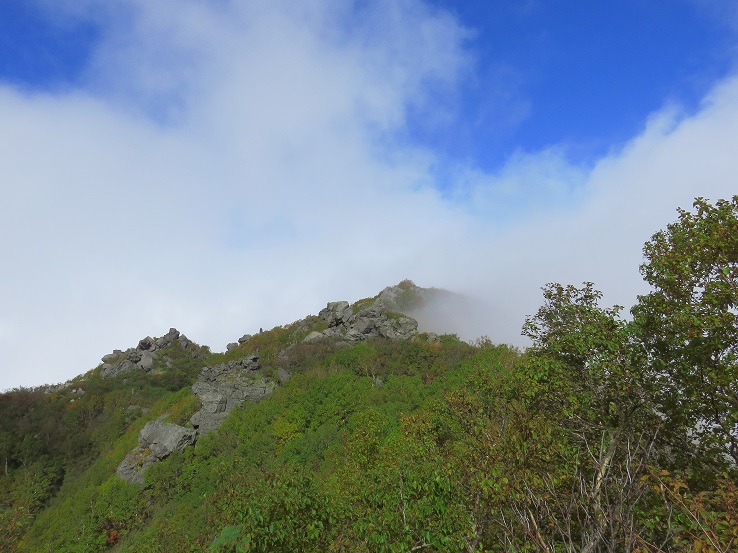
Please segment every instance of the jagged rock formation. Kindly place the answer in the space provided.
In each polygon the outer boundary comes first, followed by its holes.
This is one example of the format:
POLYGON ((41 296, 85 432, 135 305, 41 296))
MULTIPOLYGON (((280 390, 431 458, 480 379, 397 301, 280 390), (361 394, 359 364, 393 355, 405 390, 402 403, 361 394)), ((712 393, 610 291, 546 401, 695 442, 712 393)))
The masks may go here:
POLYGON ((359 341, 374 337, 393 339, 408 339, 417 334, 417 321, 407 316, 392 312, 377 303, 363 309, 358 309, 357 304, 353 307, 346 301, 330 302, 319 314, 320 319, 328 325, 324 331, 313 331, 305 339, 306 343, 327 338, 336 338, 351 341, 359 341))
POLYGON ((182 451, 186 447, 195 443, 197 436, 196 429, 189 429, 178 425, 164 422, 162 417, 160 419, 147 423, 140 433, 138 445, 127 455, 117 469, 116 474, 121 478, 129 482, 141 485, 144 483, 143 475, 147 467, 165 458, 175 451, 182 451))
POLYGON ((199 434, 204 434, 218 427, 233 409, 245 401, 258 401, 271 393, 276 386, 276 382, 265 379, 258 371, 261 367, 258 355, 253 355, 228 363, 203 368, 198 379, 192 386, 193 391, 199 398, 202 403, 202 409, 191 417, 191 423, 197 429, 199 434))
POLYGON ((139 369, 149 372, 153 367, 155 359, 159 356, 159 352, 170 346, 175 342, 179 343, 184 349, 190 351, 194 357, 199 356, 202 348, 181 334, 176 328, 171 328, 167 334, 159 338, 146 337, 139 341, 138 346, 124 351, 116 350, 102 357, 101 377, 109 377, 135 369, 139 369))
POLYGON ((217 428, 234 408, 246 401, 257 401, 270 394, 276 386, 276 382, 267 379, 259 373, 261 366, 258 356, 254 354, 231 362, 203 368, 192 388, 202 403, 202 408, 191 417, 192 429, 160 420, 147 423, 140 433, 138 446, 127 455, 116 471, 118 476, 129 482, 143 485, 143 474, 147 467, 161 460, 175 451, 181 451, 189 445, 193 445, 200 436, 217 428))

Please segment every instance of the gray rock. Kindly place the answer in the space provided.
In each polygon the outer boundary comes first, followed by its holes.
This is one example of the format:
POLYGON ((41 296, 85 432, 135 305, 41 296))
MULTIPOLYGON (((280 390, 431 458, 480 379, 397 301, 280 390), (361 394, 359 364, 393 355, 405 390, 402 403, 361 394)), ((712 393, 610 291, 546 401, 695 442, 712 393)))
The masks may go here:
POLYGON ((247 369, 251 371, 259 370, 261 366, 258 355, 252 353, 252 355, 244 357, 238 360, 228 362, 228 367, 230 370, 239 369, 247 369))
POLYGON ((246 401, 258 401, 271 393, 276 386, 275 382, 268 380, 258 373, 260 363, 257 355, 251 355, 226 364, 222 363, 211 367, 204 367, 192 388, 202 403, 202 408, 191 417, 190 421, 198 430, 199 434, 205 434, 217 428, 232 410, 246 401))
POLYGON ((137 363, 140 368, 147 372, 148 372, 152 369, 154 362, 154 352, 149 351, 142 352, 140 361, 137 363))
POLYGON ((119 365, 118 372, 119 373, 127 372, 133 370, 137 368, 136 364, 127 359, 126 359, 119 365))
POLYGON ((199 435, 204 435, 217 429, 225 420, 229 414, 229 412, 223 412, 211 414, 202 411, 198 411, 190 419, 191 424, 197 428, 199 435))
POLYGON ((197 436, 196 430, 169 423, 163 422, 162 417, 158 420, 147 423, 140 432, 138 445, 130 452, 126 456, 117 468, 116 473, 119 477, 129 482, 141 485, 144 483, 144 472, 151 465, 165 458, 175 451, 182 452, 187 446, 195 444, 197 436))
POLYGON ((137 349, 147 351, 145 350, 156 349, 156 344, 153 338, 147 337, 139 341, 137 349))
POLYGON ((175 451, 181 452, 189 445, 193 445, 196 439, 196 430, 187 428, 171 423, 166 423, 161 420, 146 423, 140 434, 139 439, 140 444, 149 449, 151 453, 157 460, 161 460, 175 451))
POLYGON ((347 301, 339 301, 337 302, 331 302, 326 305, 328 306, 319 312, 319 317, 328 324, 329 328, 341 325, 347 323, 353 315, 353 310, 347 301))
POLYGON ((165 335, 161 337, 154 340, 154 342, 158 348, 163 348, 168 346, 172 343, 180 338, 180 332, 175 328, 170 328, 169 332, 165 335))
POLYGON ((339 327, 334 327, 326 329, 321 333, 324 338, 332 338, 339 339, 343 338, 344 334, 347 332, 345 326, 339 327))
POLYGON ((175 328, 170 328, 168 332, 165 336, 161 337, 166 341, 164 342, 168 344, 180 338, 180 332, 175 328))
POLYGON ((319 314, 320 319, 329 325, 327 329, 321 332, 314 331, 307 335, 303 341, 308 343, 327 338, 343 339, 352 342, 364 340, 375 337, 391 339, 407 339, 417 335, 417 321, 411 317, 388 311, 381 303, 376 303, 354 314, 354 308, 345 302, 331 302, 319 314))
POLYGON ((119 359, 120 354, 118 353, 111 353, 103 356, 101 360, 105 363, 110 363, 115 361, 119 359))
POLYGON ((127 359, 125 359, 119 363, 113 364, 109 364, 107 363, 102 365, 101 372, 101 377, 109 377, 124 373, 137 368, 137 365, 133 363, 127 359))
POLYGON ((246 334, 242 336, 242 337, 238 339, 238 343, 241 344, 245 343, 246 342, 251 339, 252 335, 248 334, 246 334))
POLYGON ((109 377, 114 375, 115 373, 115 366, 109 363, 103 363, 101 366, 101 376, 104 377, 109 377))
POLYGON ((202 403, 202 407, 200 411, 201 415, 213 415, 221 413, 225 413, 228 406, 228 399, 226 394, 225 394, 215 386, 207 385, 199 385, 196 391, 196 393, 202 403))
POLYGON ((350 342, 354 342, 363 340, 364 336, 357 328, 351 328, 346 331, 344 338, 350 342))
POLYGON ((316 331, 311 331, 303 340, 303 342, 309 343, 313 342, 318 341, 325 338, 326 337, 323 333, 316 331))
POLYGON ((240 345, 237 343, 229 343, 228 345, 227 343, 226 351, 230 351, 238 347, 240 345))
POLYGON ((364 310, 358 314, 353 326, 354 329, 363 335, 370 335, 377 327, 377 323, 378 315, 372 310, 364 310))

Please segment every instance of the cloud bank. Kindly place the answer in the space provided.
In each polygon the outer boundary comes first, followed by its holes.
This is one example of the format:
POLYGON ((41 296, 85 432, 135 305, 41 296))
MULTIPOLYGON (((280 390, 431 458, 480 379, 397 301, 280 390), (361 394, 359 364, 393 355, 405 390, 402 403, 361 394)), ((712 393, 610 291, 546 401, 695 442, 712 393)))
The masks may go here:
POLYGON ((519 330, 525 315, 536 311, 544 283, 594 281, 609 302, 630 305, 644 289, 638 273, 643 241, 675 218, 676 206, 689 206, 696 195, 715 199, 735 194, 738 169, 738 79, 717 82, 696 113, 685 114, 670 106, 651 116, 640 134, 587 167, 569 163, 564 147, 516 154, 495 174, 452 162, 410 141, 407 129, 409 113, 441 120, 454 112, 454 95, 475 66, 466 31, 455 19, 418 1, 314 2, 103 2, 89 0, 47 6, 51 18, 94 21, 102 35, 80 85, 58 93, 30 92, 0 84, 0 187, 0 245, 4 267, 0 292, 0 388, 64 381, 97 365, 101 355, 177 327, 192 339, 220 350, 243 333, 287 323, 319 310, 328 300, 359 300, 405 278, 466 294, 489 306, 489 318, 479 317, 476 334, 521 345, 519 330))

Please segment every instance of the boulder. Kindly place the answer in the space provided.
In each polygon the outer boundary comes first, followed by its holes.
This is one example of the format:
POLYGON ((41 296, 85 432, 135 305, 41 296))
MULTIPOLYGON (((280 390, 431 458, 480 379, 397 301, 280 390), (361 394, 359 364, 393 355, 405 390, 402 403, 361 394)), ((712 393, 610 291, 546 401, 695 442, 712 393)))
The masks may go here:
POLYGON ((167 457, 175 451, 182 452, 186 447, 195 443, 197 436, 196 430, 169 423, 163 422, 163 418, 147 423, 140 432, 138 444, 132 451, 128 453, 116 470, 116 474, 121 478, 132 483, 142 485, 144 481, 144 472, 151 465, 167 457))
POLYGON ((276 382, 268 380, 258 373, 261 366, 258 356, 254 354, 231 362, 203 368, 197 380, 192 387, 193 391, 198 397, 202 404, 201 409, 192 416, 190 421, 200 434, 205 434, 217 428, 225 419, 232 410, 246 401, 258 401, 271 393, 276 386, 276 382))
POLYGON ((170 423, 166 423, 159 419, 159 420, 147 423, 141 431, 139 439, 139 443, 150 450, 151 453, 156 460, 160 460, 166 457, 175 451, 183 451, 186 446, 193 445, 196 439, 196 433, 194 429, 184 427, 170 423))
POLYGON ((331 302, 327 304, 327 307, 320 311, 319 316, 321 319, 327 323, 329 328, 339 326, 348 322, 353 315, 353 310, 347 301, 339 301, 337 302, 331 302))
POLYGON ((141 350, 145 350, 156 349, 156 344, 153 338, 149 337, 147 337, 139 341, 137 349, 141 350))
POLYGON ((140 368, 147 372, 148 372, 152 369, 154 361, 154 352, 149 351, 142 352, 140 361, 137 364, 140 368))
POLYGON ((322 333, 317 331, 311 331, 303 340, 304 342, 309 343, 317 341, 322 339, 326 337, 327 336, 322 333))
POLYGON ((105 363, 110 363, 115 361, 119 359, 120 354, 116 353, 111 353, 103 356, 101 360, 105 363))

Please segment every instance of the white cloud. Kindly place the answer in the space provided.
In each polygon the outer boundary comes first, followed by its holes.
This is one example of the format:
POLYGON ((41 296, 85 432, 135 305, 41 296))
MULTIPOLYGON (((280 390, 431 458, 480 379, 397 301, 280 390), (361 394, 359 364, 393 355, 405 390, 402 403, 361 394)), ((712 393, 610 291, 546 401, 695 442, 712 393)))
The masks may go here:
POLYGON ((497 302, 503 314, 510 315, 492 323, 491 337, 514 342, 524 314, 533 314, 540 303, 539 287, 550 281, 578 284, 584 281, 592 281, 605 292, 605 301, 630 307, 638 294, 647 292, 638 272, 643 244, 655 232, 676 219, 676 206, 690 208, 694 197, 701 196, 714 200, 729 197, 736 193, 735 179, 738 169, 734 146, 738 141, 738 79, 729 79, 715 87, 694 116, 680 118, 672 107, 653 116, 641 134, 630 141, 624 148, 601 159, 587 175, 573 208, 556 206, 545 214, 537 212, 534 220, 524 219, 491 237, 480 256, 493 256, 502 265, 493 269, 489 262, 472 288, 497 302))
MULTIPOLYGON (((404 253, 414 231, 412 211, 443 213, 432 192, 416 192, 426 178, 424 154, 377 140, 403 128, 406 106, 421 101, 429 81, 450 87, 462 66, 461 29, 448 16, 432 14, 418 2, 368 4, 360 14, 345 8, 343 2, 324 2, 296 8, 294 3, 225 3, 222 11, 196 2, 120 3, 109 9, 90 1, 70 14, 94 18, 105 32, 86 78, 86 90, 62 95, 27 95, 6 86, 0 90, 1 149, 0 179, 6 201, 0 206, 3 256, 8 269, 3 277, 2 302, 12 334, 3 334, 2 387, 60 380, 91 368, 105 351, 133 343, 144 334, 160 334, 174 324, 197 339, 221 348, 235 334, 299 317, 328 299, 336 282, 370 278, 373 288, 404 253)), ((366 289, 355 281, 353 291, 366 289)))
POLYGON ((737 162, 731 152, 738 130, 738 84, 729 80, 716 88, 695 116, 655 115, 642 134, 592 167, 574 167, 558 149, 515 156, 500 174, 485 174, 473 168, 446 168, 459 184, 453 195, 436 190, 437 158, 403 139, 408 108, 431 111, 440 91, 452 90, 471 66, 464 48, 465 32, 454 20, 415 1, 380 1, 353 5, 343 2, 118 2, 88 2, 67 5, 66 17, 93 17, 105 32, 81 90, 58 95, 28 95, 8 87, 0 88, 0 179, 4 200, 0 205, 0 243, 4 269, 0 286, 0 388, 64 380, 94 367, 103 353, 135 344, 144 335, 161 335, 174 325, 193 339, 220 349, 243 333, 286 323, 318 310, 329 300, 361 298, 405 278, 474 295, 493 307, 488 321, 479 321, 479 331, 499 341, 517 341, 523 316, 536 310, 544 282, 593 280, 614 302, 631 303, 640 286, 637 271, 643 240, 673 219, 676 205, 688 206, 695 194, 714 198, 732 195, 737 162))

